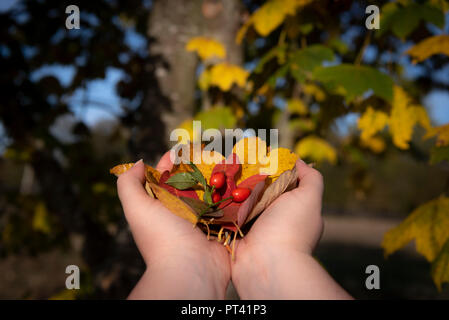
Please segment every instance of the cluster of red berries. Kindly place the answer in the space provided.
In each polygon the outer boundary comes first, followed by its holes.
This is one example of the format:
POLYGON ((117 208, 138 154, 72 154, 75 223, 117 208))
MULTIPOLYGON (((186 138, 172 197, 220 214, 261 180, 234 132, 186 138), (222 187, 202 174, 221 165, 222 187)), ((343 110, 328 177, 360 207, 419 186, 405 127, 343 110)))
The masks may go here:
MULTIPOLYGON (((210 185, 214 187, 215 187, 215 189, 212 195, 212 199, 214 203, 219 202, 222 198, 220 194, 220 193, 216 191, 221 188, 225 185, 226 181, 225 173, 221 172, 217 172, 212 175, 210 179, 210 185)), ((251 192, 251 190, 247 188, 237 188, 232 191, 231 195, 234 202, 242 202, 246 200, 249 196, 251 192)))

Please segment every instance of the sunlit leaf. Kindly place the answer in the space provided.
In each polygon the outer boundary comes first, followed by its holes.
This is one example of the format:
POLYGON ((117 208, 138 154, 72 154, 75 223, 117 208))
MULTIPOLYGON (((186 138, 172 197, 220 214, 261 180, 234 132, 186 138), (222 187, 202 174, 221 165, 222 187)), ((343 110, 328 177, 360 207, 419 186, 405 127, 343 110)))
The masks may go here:
POLYGON ((196 52, 202 60, 206 60, 215 57, 221 58, 225 58, 226 54, 225 47, 218 41, 214 39, 205 37, 195 37, 190 39, 186 45, 186 51, 192 51, 196 52))
POLYGON ((436 146, 448 146, 449 144, 449 124, 448 124, 436 127, 430 129, 425 136, 425 138, 428 138, 436 136, 437 137, 436 146))
POLYGON ((295 153, 299 155, 302 158, 307 158, 318 162, 327 161, 331 163, 331 164, 335 164, 337 160, 337 154, 335 148, 333 147, 326 141, 321 138, 314 136, 307 136, 298 142, 295 147, 295 153))
POLYGON ((240 87, 245 87, 249 72, 242 68, 236 65, 225 62, 214 65, 210 71, 210 84, 217 86, 223 91, 229 91, 232 87, 233 83, 234 84, 240 87))
POLYGON ((424 256, 429 261, 433 261, 442 249, 443 245, 449 238, 449 198, 442 196, 420 206, 411 213, 400 225, 389 231, 385 235, 382 244, 386 256, 387 256, 400 249, 413 239, 416 241, 416 250, 424 256))
POLYGON ((433 55, 438 54, 443 54, 449 57, 449 35, 436 35, 438 36, 429 37, 410 48, 407 52, 413 59, 414 63, 420 62, 428 58, 433 55))
POLYGON ((361 131, 361 140, 367 141, 373 137, 376 133, 380 131, 388 124, 389 118, 385 112, 373 109, 370 105, 363 114, 358 121, 358 127, 361 131))
POLYGON ((432 269, 431 273, 433 280, 437 287, 439 291, 441 291, 443 282, 449 282, 449 238, 443 246, 438 255, 432 264, 432 269))
POLYGON ((368 137, 370 138, 361 139, 360 143, 362 147, 368 148, 369 149, 373 152, 376 153, 380 153, 384 151, 386 147, 385 141, 382 138, 378 137, 368 137))
POLYGON ((320 81, 330 89, 336 91, 341 86, 344 90, 344 94, 349 101, 371 90, 378 96, 386 100, 391 102, 393 97, 393 80, 387 75, 374 68, 365 66, 359 66, 348 64, 341 64, 341 65, 326 67, 318 67, 313 73, 313 75, 316 80, 320 81))
POLYGON ((307 107, 302 100, 295 98, 293 99, 291 99, 287 100, 287 110, 292 113, 302 115, 304 115, 308 113, 308 109, 307 107))
POLYGON ((36 206, 34 212, 32 223, 32 226, 33 230, 41 232, 45 234, 48 234, 52 232, 50 217, 47 209, 44 203, 43 202, 39 202, 36 206))
POLYGON ((405 91, 401 87, 395 86, 394 91, 394 96, 393 105, 390 116, 389 124, 394 144, 401 149, 408 149, 410 140, 411 140, 414 126, 418 123, 429 130, 430 128, 430 121, 425 110, 422 106, 412 105, 411 100, 405 91))

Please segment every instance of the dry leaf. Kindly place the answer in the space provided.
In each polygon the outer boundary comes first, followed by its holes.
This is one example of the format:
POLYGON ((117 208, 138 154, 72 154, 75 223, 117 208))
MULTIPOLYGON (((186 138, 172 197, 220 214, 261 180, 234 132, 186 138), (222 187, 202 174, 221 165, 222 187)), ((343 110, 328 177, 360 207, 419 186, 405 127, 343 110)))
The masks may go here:
POLYGON ((267 187, 261 198, 257 203, 248 216, 245 223, 247 223, 256 217, 275 200, 283 193, 295 187, 297 183, 298 179, 296 170, 296 166, 292 170, 288 170, 282 173, 276 181, 267 187))
POLYGON ((186 203, 176 196, 170 193, 170 192, 158 185, 153 183, 149 183, 151 189, 156 196, 158 200, 162 202, 164 206, 174 214, 184 219, 189 221, 195 225, 198 221, 198 217, 195 211, 186 203))

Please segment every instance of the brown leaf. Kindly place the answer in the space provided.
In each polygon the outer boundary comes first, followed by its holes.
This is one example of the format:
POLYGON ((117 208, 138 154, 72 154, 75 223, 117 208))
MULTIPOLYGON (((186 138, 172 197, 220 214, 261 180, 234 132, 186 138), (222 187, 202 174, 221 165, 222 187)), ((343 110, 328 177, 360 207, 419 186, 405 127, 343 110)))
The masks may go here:
POLYGON ((160 200, 164 206, 174 214, 184 219, 189 221, 195 225, 198 221, 198 217, 195 211, 186 203, 179 198, 172 194, 170 192, 154 183, 149 182, 149 184, 153 192, 159 201, 160 200))
MULTIPOLYGON (((110 169, 110 173, 116 175, 117 177, 129 170, 132 166, 133 168, 134 163, 124 163, 126 164, 121 164, 114 167, 110 169)), ((160 172, 148 165, 145 165, 145 173, 146 177, 148 175, 152 177, 152 180, 156 180, 156 184, 159 180, 160 178, 160 172)))
POLYGON ((292 170, 288 170, 282 173, 276 181, 267 187, 261 198, 252 210, 246 219, 245 224, 252 220, 252 219, 256 217, 276 199, 283 193, 295 187, 297 183, 298 179, 296 169, 294 166, 292 170))

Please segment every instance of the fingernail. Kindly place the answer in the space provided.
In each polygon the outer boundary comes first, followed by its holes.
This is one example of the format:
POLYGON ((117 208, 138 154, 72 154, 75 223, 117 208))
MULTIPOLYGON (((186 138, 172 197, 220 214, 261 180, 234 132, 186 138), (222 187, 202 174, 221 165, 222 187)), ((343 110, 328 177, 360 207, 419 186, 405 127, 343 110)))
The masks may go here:
POLYGON ((144 159, 142 159, 138 160, 137 162, 135 162, 133 166, 134 166, 144 161, 142 160, 144 159))

